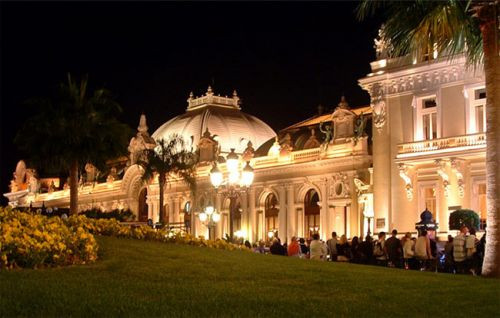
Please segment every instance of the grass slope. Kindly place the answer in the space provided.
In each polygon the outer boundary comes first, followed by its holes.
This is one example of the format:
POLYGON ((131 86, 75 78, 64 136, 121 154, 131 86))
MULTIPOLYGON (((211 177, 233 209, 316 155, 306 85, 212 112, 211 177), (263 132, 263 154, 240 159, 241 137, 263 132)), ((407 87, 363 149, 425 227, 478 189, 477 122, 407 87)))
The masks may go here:
POLYGON ((318 262, 237 251, 226 251, 134 240, 99 237, 100 259, 96 264, 53 269, 0 271, 0 317, 23 316, 121 316, 228 316, 249 317, 298 316, 302 317, 337 316, 366 317, 415 316, 494 317, 500 312, 500 281, 466 276, 416 272, 347 264, 318 262))

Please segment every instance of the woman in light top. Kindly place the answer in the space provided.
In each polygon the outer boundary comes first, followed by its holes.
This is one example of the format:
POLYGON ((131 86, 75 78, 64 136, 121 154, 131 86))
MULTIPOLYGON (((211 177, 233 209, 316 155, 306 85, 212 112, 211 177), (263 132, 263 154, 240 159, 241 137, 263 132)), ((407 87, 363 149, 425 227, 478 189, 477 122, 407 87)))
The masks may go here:
POLYGON ((310 244, 310 259, 321 260, 325 260, 326 256, 327 250, 325 246, 319 239, 319 234, 315 233, 312 237, 313 239, 310 244))

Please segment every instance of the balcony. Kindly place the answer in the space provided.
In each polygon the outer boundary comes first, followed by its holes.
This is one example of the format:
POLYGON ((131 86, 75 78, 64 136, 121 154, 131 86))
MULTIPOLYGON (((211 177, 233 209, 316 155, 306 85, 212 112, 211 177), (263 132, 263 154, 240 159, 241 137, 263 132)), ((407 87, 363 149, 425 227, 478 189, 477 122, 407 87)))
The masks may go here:
POLYGON ((398 147, 398 153, 397 158, 407 158, 428 155, 457 152, 471 151, 485 149, 486 145, 486 137, 484 133, 477 134, 458 136, 429 140, 399 144, 398 147))

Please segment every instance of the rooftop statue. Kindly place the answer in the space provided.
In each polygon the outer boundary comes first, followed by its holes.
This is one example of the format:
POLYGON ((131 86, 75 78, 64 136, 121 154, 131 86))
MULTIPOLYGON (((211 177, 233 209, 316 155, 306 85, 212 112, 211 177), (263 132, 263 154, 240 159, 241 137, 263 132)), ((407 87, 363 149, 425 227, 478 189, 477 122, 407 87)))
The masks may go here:
POLYGON ((323 123, 325 122, 321 121, 319 125, 319 130, 326 135, 325 136, 323 143, 323 147, 326 152, 328 145, 331 142, 333 133, 332 126, 330 125, 326 125, 324 129, 323 127, 323 123))

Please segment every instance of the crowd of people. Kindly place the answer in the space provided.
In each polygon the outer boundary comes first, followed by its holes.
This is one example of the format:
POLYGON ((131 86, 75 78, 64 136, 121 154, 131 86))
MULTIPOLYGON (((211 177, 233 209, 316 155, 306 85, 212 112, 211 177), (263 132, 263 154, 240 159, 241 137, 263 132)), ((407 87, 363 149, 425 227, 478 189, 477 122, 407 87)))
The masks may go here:
POLYGON ((456 237, 449 235, 446 243, 437 241, 433 234, 423 230, 419 232, 418 237, 413 237, 411 233, 407 233, 399 239, 397 229, 392 230, 390 238, 386 238, 386 232, 380 232, 376 240, 369 235, 364 238, 355 236, 349 241, 345 235, 338 237, 336 232, 332 232, 332 237, 326 241, 321 240, 319 234, 313 234, 310 239, 292 237, 290 244, 282 243, 278 237, 274 237, 268 246, 262 241, 252 246, 248 241, 244 243, 256 253, 280 255, 308 259, 339 262, 349 262, 359 264, 375 265, 417 270, 438 271, 450 273, 471 274, 476 275, 480 274, 483 260, 486 234, 480 239, 476 238, 476 230, 463 225, 456 237))

